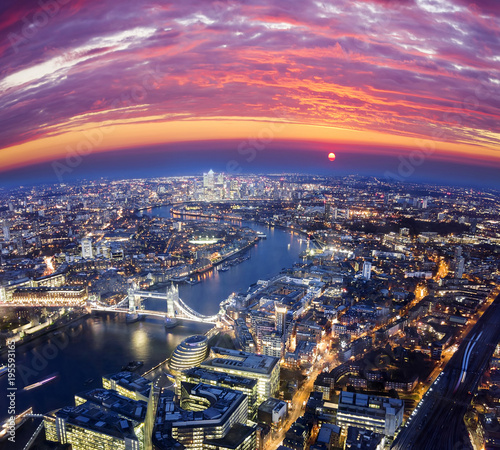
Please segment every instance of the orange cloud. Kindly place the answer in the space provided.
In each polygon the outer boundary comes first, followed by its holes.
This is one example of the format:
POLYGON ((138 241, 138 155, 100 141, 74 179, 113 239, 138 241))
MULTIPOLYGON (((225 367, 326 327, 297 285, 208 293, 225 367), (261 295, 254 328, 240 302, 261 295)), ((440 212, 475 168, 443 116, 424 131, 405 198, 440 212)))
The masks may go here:
POLYGON ((128 148, 137 148, 170 143, 190 141, 237 140, 255 139, 279 141, 299 141, 321 142, 331 144, 356 144, 381 148, 385 154, 400 153, 402 149, 422 149, 436 157, 457 159, 473 157, 479 161, 490 161, 500 166, 500 148, 467 144, 459 144, 415 137, 402 136, 374 131, 362 131, 332 127, 287 122, 279 119, 244 119, 225 117, 216 117, 207 119, 160 121, 140 123, 107 123, 103 126, 89 124, 77 129, 72 129, 60 135, 46 137, 5 148, 0 153, 0 166, 4 171, 35 163, 61 159, 83 157, 90 153, 111 151, 128 148))

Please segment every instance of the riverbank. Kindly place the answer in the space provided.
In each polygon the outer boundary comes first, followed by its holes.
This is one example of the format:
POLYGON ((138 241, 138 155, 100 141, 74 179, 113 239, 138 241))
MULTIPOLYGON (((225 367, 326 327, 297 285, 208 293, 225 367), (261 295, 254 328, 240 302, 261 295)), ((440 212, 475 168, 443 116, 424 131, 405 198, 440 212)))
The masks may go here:
MULTIPOLYGON (((277 227, 295 232, 304 236, 311 240, 318 248, 324 247, 312 234, 306 231, 291 226, 280 224, 272 224, 262 220, 259 220, 253 217, 251 218, 243 218, 239 216, 228 216, 221 214, 209 214, 174 210, 172 206, 171 213, 182 217, 182 216, 199 218, 220 220, 239 221, 249 221, 268 227, 277 227), (312 236, 312 239, 309 237, 312 236)), ((189 204, 187 202, 180 205, 189 204)))
MULTIPOLYGON (((19 348, 25 345, 30 343, 35 340, 46 335, 68 327, 78 321, 86 318, 90 316, 90 312, 86 312, 78 315, 62 323, 59 322, 49 325, 41 330, 32 334, 27 337, 15 342, 16 347, 19 348)), ((0 349, 0 356, 6 356, 8 349, 6 346, 5 348, 0 349)))

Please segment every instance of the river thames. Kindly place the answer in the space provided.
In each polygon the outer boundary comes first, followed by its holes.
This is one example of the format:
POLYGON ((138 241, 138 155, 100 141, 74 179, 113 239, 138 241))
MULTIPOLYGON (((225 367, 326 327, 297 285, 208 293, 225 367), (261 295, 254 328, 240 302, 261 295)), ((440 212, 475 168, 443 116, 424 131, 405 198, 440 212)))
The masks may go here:
MULTIPOLYGON (((109 314, 97 317, 88 317, 55 335, 47 335, 16 349, 16 388, 16 413, 21 412, 31 406, 35 413, 44 413, 68 405, 74 405, 74 394, 88 389, 101 386, 101 376, 118 371, 131 360, 139 360, 145 362, 141 373, 165 360, 182 340, 188 336, 208 331, 212 325, 202 323, 182 322, 173 329, 165 330, 162 320, 149 318, 143 321, 127 324, 122 316, 109 314), (27 391, 21 391, 24 387, 54 375, 58 375, 51 382, 27 391)), ((199 276, 201 282, 195 285, 183 284, 179 285, 179 293, 184 302, 200 313, 210 315, 218 311, 220 302, 234 292, 246 292, 249 286, 261 279, 267 279, 279 273, 282 268, 289 267, 300 259, 299 255, 306 247, 306 241, 299 235, 283 228, 271 228, 251 222, 244 222, 240 224, 264 233, 268 236, 246 251, 250 258, 224 272, 213 270, 199 276)), ((17 431, 16 445, 8 448, 21 448, 34 427, 28 423, 17 431)), ((160 207, 144 212, 149 215, 170 218, 170 207, 160 207)), ((166 310, 166 305, 159 301, 147 300, 146 309, 166 310)), ((0 378, 0 392, 7 392, 7 376, 0 378)))

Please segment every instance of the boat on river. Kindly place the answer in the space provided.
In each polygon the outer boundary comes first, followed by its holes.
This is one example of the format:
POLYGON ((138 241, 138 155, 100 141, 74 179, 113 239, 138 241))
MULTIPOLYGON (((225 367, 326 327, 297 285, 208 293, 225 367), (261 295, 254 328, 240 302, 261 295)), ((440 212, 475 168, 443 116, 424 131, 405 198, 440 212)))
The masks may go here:
POLYGON ((123 372, 124 371, 128 371, 132 372, 136 370, 144 365, 144 362, 142 361, 132 361, 128 363, 128 365, 122 367, 123 372))

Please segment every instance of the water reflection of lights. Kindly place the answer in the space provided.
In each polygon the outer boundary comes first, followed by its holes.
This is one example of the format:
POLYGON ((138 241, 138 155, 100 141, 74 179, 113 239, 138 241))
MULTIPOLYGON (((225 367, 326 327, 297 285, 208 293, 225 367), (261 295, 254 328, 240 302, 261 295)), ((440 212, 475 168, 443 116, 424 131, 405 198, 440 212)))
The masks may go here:
MULTIPOLYGON (((133 351, 135 355, 142 355, 143 353, 148 347, 149 338, 147 333, 144 328, 138 327, 134 332, 132 336, 131 346, 133 351)), ((140 356, 143 357, 145 356, 140 356)))

